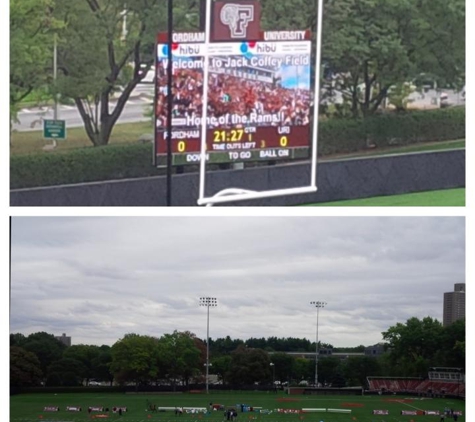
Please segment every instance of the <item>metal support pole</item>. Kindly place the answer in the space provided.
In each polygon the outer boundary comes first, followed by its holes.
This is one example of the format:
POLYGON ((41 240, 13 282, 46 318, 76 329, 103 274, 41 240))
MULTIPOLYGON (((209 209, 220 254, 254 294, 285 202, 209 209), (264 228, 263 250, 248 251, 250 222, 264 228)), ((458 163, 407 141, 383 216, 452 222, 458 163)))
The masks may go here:
POLYGON ((207 347, 206 366, 206 392, 208 395, 209 391, 209 305, 207 308, 207 347))
POLYGON ((314 301, 309 303, 317 308, 317 314, 316 335, 316 343, 315 364, 315 387, 318 388, 318 366, 319 344, 318 334, 319 318, 319 309, 324 307, 326 304, 326 302, 318 301, 314 301))
POLYGON ((57 76, 57 35, 58 34, 54 33, 54 37, 53 66, 53 77, 55 90, 54 101, 54 120, 58 120, 58 93, 56 92, 57 86, 56 88, 57 76))
POLYGON ((207 308, 207 329, 206 342, 207 346, 206 359, 206 393, 209 394, 209 365, 210 367, 209 358, 209 308, 212 307, 216 307, 217 305, 217 299, 212 297, 201 297, 200 300, 200 306, 206 306, 207 308))
POLYGON ((168 40, 167 49, 168 47, 167 56, 168 61, 167 68, 167 124, 167 157, 166 200, 167 206, 172 206, 172 122, 173 100, 172 90, 173 84, 173 64, 172 62, 173 58, 172 54, 173 22, 173 0, 168 0, 168 40))
POLYGON ((315 385, 318 389, 318 367, 319 347, 318 331, 319 317, 319 309, 317 306, 317 315, 316 334, 316 352, 315 371, 315 385))
MULTIPOLYGON (((53 73, 54 95, 53 118, 54 120, 58 120, 58 106, 59 100, 58 102, 57 81, 57 34, 55 31, 53 39, 53 73)), ((56 139, 52 139, 52 147, 53 149, 57 147, 57 143, 56 139)))

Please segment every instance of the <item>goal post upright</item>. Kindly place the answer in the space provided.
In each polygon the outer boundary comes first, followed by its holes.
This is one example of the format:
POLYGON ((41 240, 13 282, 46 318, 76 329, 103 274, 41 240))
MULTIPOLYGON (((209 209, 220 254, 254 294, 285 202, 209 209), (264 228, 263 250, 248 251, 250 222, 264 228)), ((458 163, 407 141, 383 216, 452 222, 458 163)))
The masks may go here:
POLYGON ((323 9, 323 0, 317 0, 317 11, 316 28, 314 84, 313 97, 313 117, 310 147, 310 164, 311 168, 309 185, 305 186, 271 190, 258 192, 231 186, 211 197, 206 197, 206 167, 207 163, 208 105, 209 81, 209 50, 211 41, 212 21, 212 0, 201 0, 206 2, 205 11, 203 69, 203 80, 202 113, 200 143, 199 189, 198 205, 205 205, 222 204, 232 202, 257 199, 317 192, 317 169, 318 147, 318 121, 320 97, 321 52, 323 9))
POLYGON ((209 77, 209 49, 211 30, 211 10, 212 0, 205 0, 206 4, 205 11, 205 39, 204 46, 203 69, 203 84, 202 107, 201 134, 200 165, 199 197, 198 203, 205 199, 205 189, 206 167, 206 155, 207 133, 208 102, 208 93, 209 85, 208 81, 209 77))
POLYGON ((322 41, 322 32, 323 10, 323 0, 317 0, 318 4, 317 12, 316 35, 316 47, 315 70, 314 108, 312 140, 311 165, 311 186, 317 190, 317 167, 318 145, 318 130, 320 94, 321 49, 322 41))

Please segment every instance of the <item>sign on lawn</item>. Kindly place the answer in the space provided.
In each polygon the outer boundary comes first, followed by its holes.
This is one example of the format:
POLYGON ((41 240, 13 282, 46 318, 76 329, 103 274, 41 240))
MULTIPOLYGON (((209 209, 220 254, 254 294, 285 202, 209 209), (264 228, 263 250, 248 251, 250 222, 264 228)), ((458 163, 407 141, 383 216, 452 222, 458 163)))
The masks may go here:
POLYGON ((66 139, 66 127, 65 120, 43 120, 43 137, 46 139, 66 139))

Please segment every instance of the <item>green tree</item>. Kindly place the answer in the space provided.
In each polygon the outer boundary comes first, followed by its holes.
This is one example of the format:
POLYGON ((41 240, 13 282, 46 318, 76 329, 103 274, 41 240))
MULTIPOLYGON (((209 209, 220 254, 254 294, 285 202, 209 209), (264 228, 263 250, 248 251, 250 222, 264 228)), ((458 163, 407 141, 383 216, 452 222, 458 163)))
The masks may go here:
POLYGON ((263 349, 263 350, 267 348, 267 340, 264 338, 249 338, 245 343, 248 348, 254 348, 263 349))
POLYGON ((437 351, 442 343, 443 335, 443 328, 440 322, 429 317, 426 317, 421 320, 414 317, 407 320, 405 324, 398 323, 382 333, 384 340, 388 341, 388 347, 390 351, 389 357, 393 364, 399 367, 404 372, 403 376, 419 376, 427 374, 429 367, 435 364, 434 358, 437 351))
POLYGON ((11 333, 10 336, 10 346, 17 346, 22 347, 26 339, 26 338, 23 334, 19 333, 11 333))
POLYGON ((61 359, 66 346, 55 338, 54 336, 45 332, 38 332, 30 335, 25 339, 22 348, 35 354, 38 358, 40 362, 40 367, 43 374, 46 374, 48 368, 52 363, 61 359))
POLYGON ((42 378, 42 372, 40 368, 40 362, 35 354, 31 352, 29 352, 18 346, 10 346, 10 386, 15 387, 39 386, 42 378))
POLYGON ((147 384, 158 378, 158 371, 160 350, 158 340, 153 337, 134 334, 127 334, 113 345, 111 349, 112 361, 110 367, 111 372, 114 374, 114 378, 121 384, 128 382, 134 382, 137 384, 147 384))
POLYGON ((440 345, 435 355, 433 364, 434 366, 455 367, 465 370, 465 319, 461 319, 443 328, 443 332, 440 345))
POLYGON ((112 362, 112 358, 111 347, 106 345, 99 346, 99 353, 92 361, 94 378, 103 381, 108 381, 112 385, 114 377, 111 372, 110 367, 112 362))
POLYGON ((54 3, 53 0, 10 0, 10 121, 17 120, 18 107, 20 102, 26 98, 33 90, 45 85, 52 74, 53 31, 55 24, 51 17, 49 12, 54 3))
POLYGON ((229 382, 233 385, 251 385, 257 382, 261 382, 270 380, 272 375, 269 355, 264 350, 248 348, 244 346, 239 346, 231 355, 232 359, 229 374, 229 382))
POLYGON ((298 382, 303 380, 307 380, 307 381, 311 380, 315 378, 315 360, 302 358, 295 358, 293 363, 292 374, 293 379, 298 382))
POLYGON ((329 346, 333 349, 333 353, 364 353, 366 348, 364 345, 358 345, 360 346, 352 347, 337 347, 333 348, 333 346, 329 346))
POLYGON ((78 386, 82 385, 83 375, 86 370, 81 362, 75 359, 67 358, 63 358, 52 363, 48 368, 46 386, 78 386))
POLYGON ((290 381, 292 376, 292 371, 294 358, 293 358, 287 354, 282 352, 278 352, 270 355, 270 359, 275 366, 275 380, 283 382, 290 381))
POLYGON ((320 358, 318 364, 318 370, 319 382, 324 385, 332 382, 333 377, 334 373, 338 371, 342 372, 342 364, 339 358, 328 356, 330 357, 320 358))
POLYGON ((299 30, 311 28, 315 20, 316 8, 316 0, 262 0, 262 27, 267 30, 299 30))
POLYGON ((345 363, 343 369, 343 374, 345 375, 346 381, 349 386, 366 386, 366 380, 368 376, 376 376, 380 375, 380 368, 378 360, 374 358, 366 356, 359 356, 355 357, 350 357, 345 363))
POLYGON ((95 378, 95 368, 94 364, 96 359, 99 357, 100 351, 99 346, 79 344, 81 345, 73 345, 65 350, 63 357, 68 358, 74 359, 82 363, 84 369, 84 373, 82 375, 88 385, 90 379, 95 378))
POLYGON ((337 369, 332 375, 329 380, 333 388, 341 388, 347 386, 346 379, 341 369, 337 369))
POLYGON ((191 378, 201 373, 202 369, 200 366, 202 359, 201 351, 197 346, 195 342, 195 335, 191 333, 174 331, 172 334, 166 334, 159 339, 161 349, 160 354, 162 373, 175 386, 177 381, 181 381, 187 386, 191 378))
MULTIPOLYGON (((62 95, 73 99, 80 113, 88 137, 95 146, 99 146, 108 144, 112 130, 133 90, 149 71, 154 63, 155 57, 155 41, 157 32, 167 30, 167 4, 162 0, 117 0, 94 0, 78 1, 57 0, 54 14, 57 19, 63 21, 66 27, 59 42, 59 60, 60 77, 58 83, 58 89, 62 95), (126 30, 124 33, 124 22, 126 22, 126 30)), ((190 25, 190 18, 198 8, 196 1, 180 0, 175 9, 176 30, 190 25)))
POLYGON ((231 336, 226 336, 226 338, 219 338, 215 340, 210 339, 210 350, 212 354, 216 356, 221 355, 229 354, 233 351, 236 350, 239 345, 243 345, 244 341, 238 339, 234 340, 229 337, 231 336))
POLYGON ((454 83, 464 78, 465 48, 465 13, 463 0, 422 0, 418 1, 394 0, 326 0, 325 7, 323 50, 323 60, 336 77, 336 87, 351 104, 351 112, 354 117, 372 115, 379 107, 392 86, 412 81, 420 74, 429 72, 445 84, 454 83))
POLYGON ((213 358, 211 361, 212 366, 211 367, 211 372, 217 375, 219 380, 224 384, 227 384, 229 379, 229 374, 231 366, 232 359, 230 355, 226 355, 213 358))

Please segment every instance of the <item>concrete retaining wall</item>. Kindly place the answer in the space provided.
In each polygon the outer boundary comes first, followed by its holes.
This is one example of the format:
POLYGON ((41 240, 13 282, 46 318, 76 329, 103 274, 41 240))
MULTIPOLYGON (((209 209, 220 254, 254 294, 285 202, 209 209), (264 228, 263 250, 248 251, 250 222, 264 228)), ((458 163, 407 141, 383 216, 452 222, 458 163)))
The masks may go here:
MULTIPOLYGON (((325 162, 318 164, 317 193, 241 202, 237 202, 230 205, 277 206, 293 205, 370 197, 449 188, 465 187, 465 150, 448 151, 411 154, 325 162)), ((10 206, 166 206, 166 179, 161 176, 141 179, 132 179, 42 188, 12 190, 10 194, 10 206)), ((242 170, 233 170, 219 171, 207 174, 207 196, 211 196, 221 190, 232 187, 259 191, 304 186, 308 186, 310 182, 310 164, 296 164, 264 167, 242 170)), ((195 206, 198 195, 199 174, 185 174, 173 176, 173 206, 195 206)))

